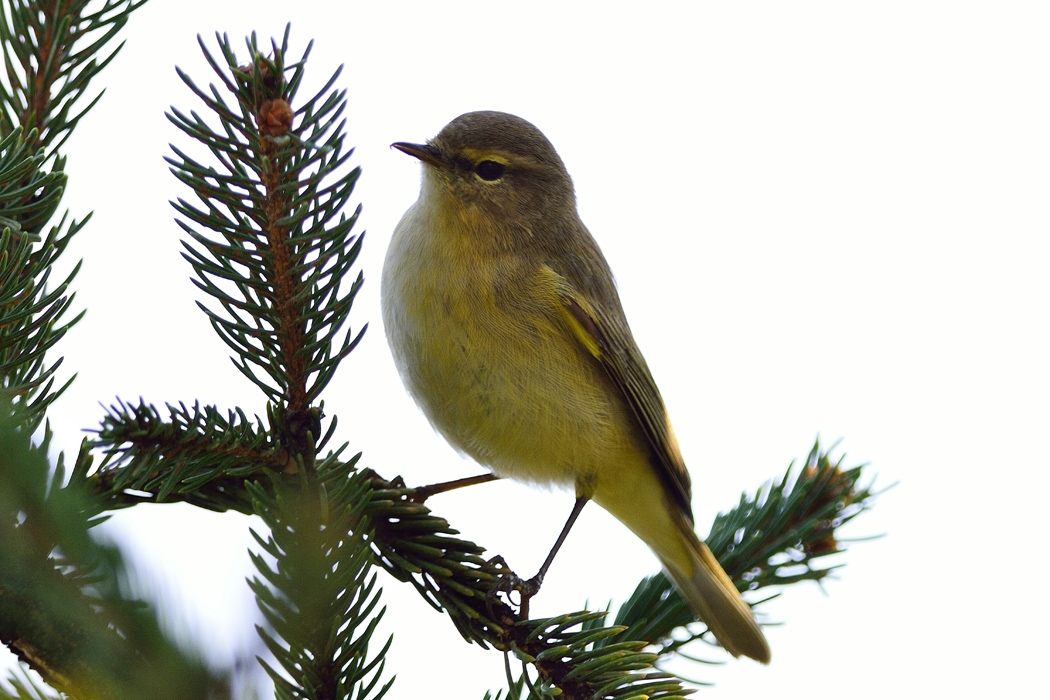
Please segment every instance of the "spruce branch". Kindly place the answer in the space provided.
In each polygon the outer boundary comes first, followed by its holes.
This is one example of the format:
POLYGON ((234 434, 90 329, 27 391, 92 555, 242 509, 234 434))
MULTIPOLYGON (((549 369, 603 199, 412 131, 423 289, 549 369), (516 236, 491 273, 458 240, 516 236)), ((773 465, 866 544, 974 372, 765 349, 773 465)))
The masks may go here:
POLYGON ((183 501, 215 511, 234 509, 249 513, 253 511, 244 486, 245 478, 261 475, 265 470, 281 471, 289 461, 288 452, 273 442, 271 433, 257 417, 254 423, 239 409, 229 411, 225 417, 213 406, 167 405, 165 418, 157 408, 142 401, 135 407, 118 400, 103 419, 92 446, 104 450, 106 457, 93 478, 93 486, 100 499, 98 507, 108 509, 130 506, 140 502, 168 502, 183 501))
POLYGON ((40 448, 35 448, 17 418, 6 411, 0 420, 0 640, 53 687, 70 696, 87 700, 111 698, 220 698, 228 695, 224 681, 211 675, 199 661, 187 657, 163 636, 149 607, 128 597, 123 560, 114 547, 97 543, 87 533, 95 522, 93 500, 82 480, 68 476, 61 457, 52 472, 45 456, 52 435, 46 430, 40 448))
POLYGON ((206 116, 173 108, 167 117, 209 155, 207 163, 193 158, 177 145, 168 161, 173 175, 192 189, 196 199, 172 201, 186 235, 184 257, 194 270, 196 284, 211 301, 198 303, 219 335, 234 352, 232 362, 268 398, 267 423, 249 421, 242 410, 223 412, 214 407, 167 406, 166 414, 142 401, 136 408, 119 401, 104 418, 94 444, 108 455, 97 473, 95 489, 107 507, 119 507, 147 500, 155 502, 185 501, 213 509, 252 512, 245 481, 268 470, 296 472, 302 459, 310 466, 336 430, 335 419, 323 431, 320 395, 339 364, 360 341, 364 328, 355 334, 345 330, 351 307, 363 277, 351 275, 364 237, 353 234, 360 207, 348 218, 343 214, 361 170, 347 166, 353 149, 344 150, 343 120, 346 92, 332 89, 338 70, 316 94, 295 108, 310 48, 298 62, 287 64, 288 30, 281 44, 271 43, 269 56, 262 53, 254 36, 248 41, 249 61, 239 61, 227 37, 217 36, 218 54, 199 43, 219 82, 204 91, 182 70, 178 75, 207 108, 206 116))
MULTIPOLYGON (((456 536, 458 532, 416 498, 427 490, 407 488, 398 480, 387 482, 370 470, 361 471, 373 488, 365 509, 374 532, 371 542, 377 562, 399 580, 410 582, 433 607, 446 613, 466 640, 512 653, 533 667, 535 698, 556 688, 567 697, 629 697, 643 692, 654 697, 680 697, 686 693, 674 678, 655 668, 661 657, 680 652, 683 646, 698 639, 711 641, 675 589, 661 573, 645 579, 607 627, 602 625, 606 613, 586 611, 544 620, 522 620, 508 603, 492 596, 493 584, 508 570, 484 556, 485 548, 456 536)), ((784 476, 759 490, 755 496, 743 496, 738 507, 716 519, 709 538, 741 590, 788 585, 804 580, 822 581, 835 567, 818 566, 819 560, 841 551, 836 538, 837 529, 871 506, 875 495, 869 487, 859 486, 862 468, 843 469, 816 445, 801 470, 790 466, 784 476)))
POLYGON ((181 70, 183 81, 209 108, 207 118, 173 109, 168 118, 210 154, 205 165, 173 145, 172 173, 193 190, 197 200, 172 202, 186 235, 184 256, 195 272, 195 283, 211 300, 199 305, 220 337, 234 350, 233 362, 268 398, 267 421, 249 421, 242 410, 222 412, 213 407, 167 406, 166 415, 152 405, 117 403, 107 414, 92 446, 105 450, 106 459, 90 480, 101 507, 120 507, 140 502, 184 501, 219 510, 234 509, 259 514, 270 529, 268 538, 253 532, 262 551, 252 555, 259 575, 249 582, 269 626, 258 633, 277 660, 276 667, 262 662, 282 698, 381 698, 391 684, 381 685, 385 647, 370 658, 367 650, 381 614, 371 561, 371 533, 365 509, 370 499, 369 483, 356 468, 357 458, 339 460, 343 447, 321 458, 337 422, 322 430, 323 407, 318 398, 337 368, 362 337, 343 330, 362 277, 343 287, 359 254, 362 238, 352 233, 360 208, 349 217, 342 215, 360 171, 346 167, 352 150, 343 151, 344 92, 332 90, 338 71, 316 95, 294 108, 306 61, 287 64, 288 32, 264 57, 254 37, 248 41, 249 61, 240 63, 226 37, 218 37, 218 57, 200 44, 221 85, 203 91, 181 70))
POLYGON ((363 238, 352 233, 361 209, 359 205, 350 217, 343 215, 361 170, 345 170, 353 149, 344 150, 341 115, 345 108, 345 92, 332 89, 338 70, 315 96, 293 111, 310 47, 299 62, 287 66, 288 30, 281 45, 272 44, 270 57, 262 55, 254 35, 248 44, 250 63, 240 66, 227 37, 217 37, 223 61, 218 60, 201 41, 202 49, 221 83, 236 101, 232 106, 214 84, 204 92, 181 70, 179 75, 222 125, 216 128, 198 114, 172 110, 168 117, 179 129, 208 148, 214 164, 204 165, 174 146, 175 157, 167 159, 176 177, 195 191, 197 204, 180 199, 172 203, 180 215, 179 224, 188 235, 184 256, 194 268, 196 285, 213 299, 213 305, 199 304, 224 342, 234 351, 233 364, 286 414, 289 427, 304 421, 318 433, 308 414, 337 367, 362 338, 364 327, 356 335, 343 329, 363 278, 359 273, 348 289, 341 288, 358 256, 363 238))
POLYGON ((130 15, 144 0, 108 0, 100 5, 83 0, 55 1, 17 0, 0 5, 0 45, 4 53, 4 70, 0 75, 0 260, 0 372, 15 401, 30 409, 17 411, 30 433, 40 425, 46 409, 73 379, 55 388, 56 372, 62 359, 47 366, 44 356, 80 318, 59 322, 73 300, 66 292, 80 265, 52 290, 47 290, 51 269, 72 238, 86 223, 87 219, 67 221, 66 216, 44 233, 57 211, 66 181, 59 149, 88 110, 96 103, 102 93, 82 104, 90 82, 121 48, 109 46, 130 15))
MULTIPOLYGON (((110 48, 111 42, 125 25, 130 14, 147 0, 105 0, 99 8, 93 0, 11 0, 0 5, 0 45, 3 49, 6 70, 0 77, 0 133, 9 134, 18 126, 35 135, 30 144, 34 151, 42 148, 47 160, 56 158, 59 150, 81 119, 101 97, 101 91, 75 112, 87 92, 90 81, 114 59, 123 44, 110 48)), ((61 171, 61 158, 54 168, 61 171)))
POLYGON ((260 575, 249 582, 270 629, 259 628, 260 635, 282 668, 278 670, 263 662, 264 667, 274 682, 278 698, 370 698, 380 700, 393 683, 393 679, 380 686, 389 639, 379 651, 369 655, 369 642, 385 610, 378 610, 379 591, 371 563, 371 528, 366 512, 370 497, 368 480, 354 468, 356 458, 346 464, 330 458, 319 465, 315 474, 305 470, 298 477, 277 478, 269 489, 256 482, 249 485, 254 507, 269 529, 268 538, 252 533, 265 555, 253 553, 252 558, 260 575))
MULTIPOLYGON (((5 70, 0 80, 0 395, 0 640, 53 687, 74 698, 152 697, 215 698, 227 696, 226 684, 163 638, 153 611, 127 594, 127 574, 118 551, 87 536, 99 511, 86 483, 92 460, 85 445, 68 471, 61 454, 52 468, 45 460, 52 436, 45 420, 46 410, 72 379, 56 386, 61 362, 45 359, 80 316, 65 321, 74 296, 68 291, 80 265, 56 284, 51 272, 72 238, 88 221, 62 217, 52 226, 66 181, 59 149, 97 97, 80 106, 89 81, 115 54, 115 50, 100 58, 128 16, 141 2, 105 3, 96 11, 83 2, 10 2, 0 7, 0 41, 5 53, 5 70)), ((33 683, 12 676, 9 686, 21 696, 43 696, 33 683)))
MULTIPOLYGON (((676 652, 692 641, 711 638, 668 579, 661 573, 643 580, 617 613, 611 626, 604 626, 605 613, 582 612, 546 620, 522 620, 511 606, 491 596, 495 580, 508 572, 492 559, 485 559, 483 547, 457 537, 458 532, 416 499, 427 490, 407 488, 400 480, 388 482, 373 474, 373 498, 369 511, 375 532, 376 561, 398 579, 411 582, 434 607, 447 613, 466 640, 514 653, 534 667, 539 689, 556 687, 567 697, 623 697, 660 692, 676 698, 683 690, 654 666, 659 658, 676 652), (555 632, 538 634, 537 629, 549 629, 555 632), (620 685, 605 687, 618 679, 620 685), (576 624, 578 632, 568 632, 576 624)), ((824 558, 840 552, 836 530, 872 506, 875 495, 869 486, 859 486, 863 467, 844 470, 816 443, 801 470, 789 465, 784 476, 759 489, 754 496, 743 495, 737 507, 715 520, 707 541, 741 591, 825 579, 835 567, 820 566, 824 558)))
MULTIPOLYGON (((772 586, 781 587, 808 580, 820 583, 843 564, 824 566, 825 558, 843 551, 836 536, 837 530, 873 505, 876 494, 870 485, 860 486, 863 466, 842 469, 843 456, 833 461, 817 441, 802 466, 789 465, 784 475, 760 488, 754 496, 743 494, 737 506, 716 518, 706 541, 740 591, 754 591, 772 586)), ((714 644, 704 625, 694 622, 694 615, 662 572, 642 581, 615 616, 614 624, 627 626, 626 636, 656 644, 661 654, 673 653, 699 638, 714 644)))
POLYGON ((81 317, 82 313, 67 322, 62 320, 72 303, 73 295, 67 291, 80 265, 53 288, 49 289, 52 267, 70 239, 86 221, 72 223, 63 235, 64 219, 40 241, 39 228, 50 219, 57 207, 65 181, 64 173, 44 171, 44 156, 23 139, 21 130, 15 129, 0 141, 0 275, 0 376, 10 398, 19 408, 17 414, 31 434, 41 425, 47 408, 71 382, 72 378, 56 388, 57 371, 62 362, 61 358, 49 363, 45 356, 81 317))

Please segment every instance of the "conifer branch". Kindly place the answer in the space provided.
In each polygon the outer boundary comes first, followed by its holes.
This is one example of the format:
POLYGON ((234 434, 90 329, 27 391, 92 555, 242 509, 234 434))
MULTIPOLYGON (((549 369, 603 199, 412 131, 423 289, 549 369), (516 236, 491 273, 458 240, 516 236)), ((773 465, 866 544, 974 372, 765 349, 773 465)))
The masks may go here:
MULTIPOLYGON (((754 496, 743 494, 736 508, 716 517, 706 541, 740 591, 754 591, 772 586, 781 587, 808 580, 820 583, 842 564, 823 566, 826 557, 842 552, 836 534, 841 527, 871 507, 877 494, 870 485, 860 486, 863 466, 842 469, 842 458, 834 462, 817 441, 800 469, 790 465, 783 476, 760 488, 754 496)), ((614 624, 626 626, 626 638, 644 640, 657 646, 660 654, 673 653, 699 638, 715 645, 704 624, 694 621, 694 614, 662 572, 642 581, 614 617, 614 624)))
POLYGON ((371 656, 367 645, 386 609, 378 609, 379 591, 371 563, 371 528, 366 512, 370 497, 368 480, 350 464, 330 459, 319 465, 315 476, 305 470, 299 479, 276 479, 271 490, 257 483, 248 484, 254 507, 269 529, 268 538, 253 532, 254 538, 273 563, 259 553, 251 555, 260 575, 249 582, 270 628, 258 631, 281 667, 280 671, 262 662, 275 684, 278 698, 382 698, 392 684, 392 679, 380 687, 389 642, 371 656))
POLYGON ((60 234, 64 219, 41 240, 39 229, 56 211, 65 181, 65 174, 43 170, 44 157, 22 138, 21 130, 16 129, 5 136, 0 143, 0 315, 0 375, 11 399, 19 407, 18 415, 30 433, 39 427, 49 406, 71 382, 72 378, 56 388, 55 384, 62 359, 49 363, 45 355, 81 317, 82 313, 67 321, 62 321, 72 302, 73 295, 66 293, 80 265, 52 289, 48 288, 52 267, 73 235, 82 227, 84 222, 73 222, 65 234, 60 234))
POLYGON ((61 457, 52 474, 45 456, 51 437, 46 431, 40 447, 36 449, 14 415, 0 415, 0 528, 4 528, 0 552, 0 640, 53 687, 70 696, 87 700, 136 697, 167 698, 220 698, 228 695, 224 682, 212 676, 198 661, 188 658, 161 634, 154 615, 146 606, 127 597, 123 560, 115 547, 98 544, 87 533, 94 523, 92 499, 82 480, 66 472, 61 457))
MULTIPOLYGON (((663 573, 645 579, 620 609, 610 627, 602 626, 606 614, 584 612, 547 620, 523 620, 503 600, 492 600, 495 579, 508 572, 484 556, 484 548, 454 536, 459 533, 415 499, 416 491, 396 480, 388 483, 373 475, 375 493, 369 510, 375 531, 376 561, 399 580, 410 581, 434 607, 447 613, 466 640, 514 653, 534 666, 541 685, 557 688, 568 697, 622 697, 660 692, 674 698, 685 691, 653 667, 659 657, 679 651, 683 646, 698 639, 715 643, 663 573), (535 634, 548 624, 557 634, 535 634), (565 631, 579 625, 574 637, 565 631), (605 687, 619 678, 620 686, 605 687)), ((716 518, 707 541, 741 591, 824 579, 834 568, 817 565, 823 558, 840 552, 836 530, 872 506, 875 495, 869 486, 859 486, 862 467, 842 470, 840 461, 832 461, 816 443, 801 470, 790 466, 783 477, 758 490, 755 496, 744 495, 736 508, 716 518)))
POLYGON ((222 339, 234 352, 233 363, 285 415, 281 419, 293 432, 281 438, 294 454, 303 442, 306 428, 319 431, 310 409, 342 361, 360 341, 365 328, 355 334, 342 330, 363 277, 359 274, 346 291, 341 286, 356 261, 364 237, 351 234, 361 207, 348 218, 341 213, 348 202, 361 170, 344 171, 353 150, 344 151, 341 115, 345 107, 345 92, 332 90, 338 70, 318 94, 293 111, 309 48, 301 61, 285 66, 288 32, 279 46, 274 42, 270 58, 262 55, 254 37, 249 44, 250 64, 240 66, 227 38, 217 37, 223 60, 219 60, 200 44, 220 81, 236 102, 231 105, 214 85, 204 92, 182 71, 180 77, 222 124, 216 129, 194 111, 188 115, 174 108, 168 118, 189 136, 207 145, 216 162, 205 166, 174 146, 175 158, 168 158, 173 174, 192 189, 199 201, 193 204, 181 198, 172 204, 181 216, 179 224, 188 235, 184 255, 196 272, 195 284, 213 299, 218 308, 199 304, 222 339))
MULTIPOLYGON (((18 126, 35 135, 30 144, 33 150, 43 149, 47 159, 56 158, 59 150, 80 120, 101 97, 101 92, 74 113, 86 93, 90 82, 117 55, 123 43, 103 54, 133 12, 147 0, 107 0, 96 11, 91 0, 10 0, 0 6, 0 44, 3 50, 6 70, 0 78, 0 131, 8 135, 18 126)), ((62 170, 59 162, 54 169, 62 170)))
MULTIPOLYGON (((79 266, 54 285, 52 268, 88 219, 51 222, 59 208, 66 177, 58 148, 94 101, 80 105, 89 81, 116 53, 99 58, 137 3, 105 3, 99 12, 85 13, 85 2, 11 2, 0 7, 0 43, 4 50, 6 71, 0 77, 0 387, 0 579, 0 640, 55 688, 80 699, 136 696, 198 698, 225 696, 224 684, 162 637, 152 611, 128 597, 122 561, 114 548, 97 544, 87 534, 98 512, 85 482, 92 458, 83 448, 68 473, 62 455, 51 472, 46 457, 52 435, 44 422, 46 409, 73 379, 56 386, 61 360, 45 359, 80 316, 64 321, 74 296, 68 290, 79 266), (44 425, 39 446, 31 438, 44 425)), ((11 687, 24 695, 33 685, 13 681, 11 687)))
POLYGON ((0 5, 0 45, 4 53, 5 69, 0 75, 0 254, 0 372, 16 403, 27 409, 17 411, 30 433, 40 426, 46 409, 73 379, 55 388, 56 372, 62 359, 47 366, 44 356, 81 317, 60 323, 73 299, 66 292, 80 265, 52 290, 47 289, 52 266, 88 219, 67 221, 65 216, 45 234, 45 229, 57 211, 66 180, 60 148, 84 114, 97 102, 99 95, 82 104, 90 81, 112 60, 121 46, 105 52, 130 15, 144 0, 106 0, 98 10, 88 11, 89 0, 50 1, 16 0, 0 5))
POLYGON ((378 593, 371 567, 371 531, 366 512, 370 485, 356 469, 357 457, 341 462, 338 451, 319 457, 336 424, 322 434, 321 392, 362 336, 343 330, 363 276, 343 288, 359 253, 363 237, 352 234, 361 207, 348 218, 342 214, 361 171, 346 167, 353 150, 343 151, 342 115, 346 93, 332 89, 338 71, 318 93, 295 108, 306 59, 287 64, 288 33, 264 57, 254 36, 248 41, 249 61, 241 65, 226 37, 217 37, 221 60, 200 44, 226 94, 213 84, 206 92, 180 71, 181 78, 211 112, 207 118, 173 109, 168 118, 194 140, 205 144, 213 159, 206 165, 176 147, 169 162, 176 177, 191 187, 198 200, 173 202, 186 235, 184 256, 195 272, 195 283, 213 302, 199 305, 234 354, 234 365, 268 397, 268 425, 251 426, 240 412, 224 420, 215 409, 169 410, 169 421, 159 420, 156 410, 114 411, 98 436, 113 460, 99 472, 99 486, 108 479, 111 495, 122 499, 131 484, 148 490, 151 500, 193 500, 210 507, 250 507, 271 528, 269 537, 255 536, 265 555, 252 555, 259 575, 249 583, 270 628, 258 631, 279 665, 264 664, 281 698, 382 698, 391 684, 380 685, 386 646, 369 660, 368 647, 382 612, 376 610, 378 593), (144 420, 157 430, 135 430, 135 422, 144 420))
POLYGON ((100 498, 99 509, 110 509, 130 506, 140 502, 186 502, 215 511, 234 509, 251 514, 252 506, 245 489, 245 478, 262 476, 267 470, 280 471, 289 463, 289 454, 273 441, 271 433, 257 417, 253 424, 240 409, 229 411, 225 417, 213 406, 167 406, 167 418, 157 408, 144 402, 132 407, 119 401, 104 418, 92 446, 105 452, 106 457, 93 478, 93 486, 100 498))

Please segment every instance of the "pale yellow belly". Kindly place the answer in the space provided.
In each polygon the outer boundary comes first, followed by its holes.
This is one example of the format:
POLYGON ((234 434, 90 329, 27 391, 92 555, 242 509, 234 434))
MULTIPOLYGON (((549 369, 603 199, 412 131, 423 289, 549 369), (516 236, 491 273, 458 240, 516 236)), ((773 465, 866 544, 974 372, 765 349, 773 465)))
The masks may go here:
MULTIPOLYGON (((592 498, 666 559, 689 568, 688 555, 679 531, 670 518, 663 488, 633 427, 634 419, 617 395, 612 395, 600 368, 575 345, 536 334, 514 333, 520 342, 510 344, 507 334, 469 320, 457 325, 457 332, 440 336, 453 342, 424 341, 430 352, 414 352, 405 357, 412 391, 435 427, 455 446, 499 475, 535 483, 572 487, 577 494, 592 498)), ((431 324, 449 330, 443 321, 431 324)))
POLYGON ((554 321, 542 318, 523 319, 511 313, 482 313, 466 303, 453 311, 437 303, 400 330, 398 360, 406 384, 434 426, 456 447, 502 475, 542 483, 572 484, 589 477, 631 445, 622 428, 625 417, 618 397, 610 397, 599 368, 554 321))
POLYGON ((435 428, 455 447, 501 475, 532 482, 576 486, 585 491, 602 471, 630 456, 638 458, 638 436, 629 431, 633 418, 597 363, 563 324, 554 300, 545 303, 541 291, 511 299, 497 293, 496 269, 476 270, 470 275, 452 275, 446 271, 462 267, 447 258, 456 251, 434 247, 430 239, 394 241, 383 271, 383 302, 386 330, 395 359, 405 384, 435 428))
MULTIPOLYGON (((517 296, 497 292, 500 279, 515 271, 490 265, 473 266, 462 258, 473 252, 435 243, 442 237, 415 235, 404 220, 388 252, 382 283, 384 322, 394 358, 405 384, 432 424, 453 446, 500 475, 529 482, 574 488, 577 494, 592 498, 638 535, 664 559, 690 567, 682 535, 668 513, 664 489, 650 460, 649 449, 633 414, 600 365, 564 324, 557 298, 544 289, 529 290, 527 281, 516 287, 517 296)), ((420 212, 409 210, 406 220, 420 212)))

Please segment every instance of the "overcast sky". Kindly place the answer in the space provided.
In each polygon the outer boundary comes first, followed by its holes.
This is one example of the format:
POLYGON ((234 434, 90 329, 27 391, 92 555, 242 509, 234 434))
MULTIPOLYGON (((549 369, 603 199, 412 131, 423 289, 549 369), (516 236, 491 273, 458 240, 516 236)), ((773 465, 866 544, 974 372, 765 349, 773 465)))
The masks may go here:
MULTIPOLYGON (((68 254, 84 261, 75 304, 89 312, 61 349, 79 378, 51 415, 60 443, 71 451, 113 398, 203 402, 264 414, 263 397, 237 373, 199 310, 168 200, 188 196, 163 163, 170 142, 187 142, 164 118, 166 108, 201 109, 174 74, 177 64, 204 84, 213 81, 195 43, 198 32, 214 47, 213 34, 279 36, 292 21, 292 57, 315 39, 304 95, 344 64, 339 86, 349 90, 348 139, 364 172, 357 193, 367 237, 360 263, 366 280, 351 321, 370 329, 325 396, 326 414, 340 416, 340 437, 375 470, 417 485, 479 472, 436 436, 401 387, 383 336, 378 293, 382 259, 394 225, 418 194, 419 163, 388 147, 394 141, 424 141, 461 112, 496 108, 530 119, 553 141, 575 181, 581 214, 610 260, 633 331, 665 396, 694 482, 694 506, 702 533, 715 514, 804 456, 817 435, 878 475, 877 485, 901 482, 842 535, 886 537, 851 545, 838 578, 824 586, 800 585, 765 607, 774 662, 767 669, 748 661, 682 671, 717 684, 699 697, 887 697, 890 693, 1031 696, 1041 680, 1047 618, 1036 570, 1047 528, 1038 504, 1047 492, 1050 129, 1050 19, 1044 3, 896 2, 641 3, 629 8, 597 3, 369 3, 155 0, 132 16, 124 51, 99 80, 108 92, 68 145, 68 206, 74 215, 95 214, 68 254)), ((143 585, 161 592, 170 624, 223 660, 257 654, 254 602, 242 579, 251 574, 247 517, 168 506, 119 513, 105 531, 131 548, 144 568, 143 585)), ((395 698, 477 698, 503 684, 503 656, 468 645, 408 587, 384 578, 395 698)), ((552 569, 532 610, 542 616, 622 599, 659 565, 645 547, 596 506, 589 506, 552 569)), ((536 570, 572 505, 573 495, 498 482, 433 500, 433 509, 523 573, 536 570)))

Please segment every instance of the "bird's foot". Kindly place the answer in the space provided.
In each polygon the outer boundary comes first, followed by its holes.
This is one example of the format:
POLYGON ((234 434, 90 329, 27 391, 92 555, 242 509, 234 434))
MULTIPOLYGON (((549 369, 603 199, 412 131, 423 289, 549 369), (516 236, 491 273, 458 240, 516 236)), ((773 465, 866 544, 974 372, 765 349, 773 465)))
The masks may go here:
POLYGON ((519 615, 521 619, 529 619, 529 602, 540 590, 544 576, 542 571, 530 579, 523 579, 512 571, 501 556, 497 556, 487 562, 492 566, 502 570, 487 597, 490 613, 492 601, 498 600, 500 594, 505 594, 508 602, 513 605, 511 597, 511 592, 517 592, 519 596, 519 615))

